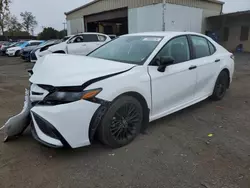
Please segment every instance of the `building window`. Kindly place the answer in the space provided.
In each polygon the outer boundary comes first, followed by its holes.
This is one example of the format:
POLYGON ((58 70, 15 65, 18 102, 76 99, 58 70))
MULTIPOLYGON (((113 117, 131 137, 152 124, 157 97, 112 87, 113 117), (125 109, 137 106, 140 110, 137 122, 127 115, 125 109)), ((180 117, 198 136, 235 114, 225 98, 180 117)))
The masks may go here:
POLYGON ((247 26, 242 26, 241 29, 240 41, 247 41, 249 36, 249 27, 247 26))
POLYGON ((223 40, 224 42, 228 41, 229 37, 229 28, 227 27, 224 28, 223 40))

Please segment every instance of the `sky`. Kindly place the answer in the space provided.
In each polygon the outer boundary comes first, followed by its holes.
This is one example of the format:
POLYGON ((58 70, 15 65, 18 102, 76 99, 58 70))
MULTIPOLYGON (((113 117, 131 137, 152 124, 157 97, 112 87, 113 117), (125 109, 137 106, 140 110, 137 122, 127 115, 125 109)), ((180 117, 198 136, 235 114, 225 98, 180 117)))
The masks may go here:
MULTIPOLYGON (((38 22, 38 25, 35 31, 36 34, 40 32, 41 31, 43 27, 53 27, 61 31, 64 27, 63 23, 65 22, 65 17, 64 12, 67 12, 73 9, 91 1, 93 0, 42 0, 44 1, 38 0, 12 0, 11 9, 11 13, 19 17, 20 19, 20 13, 25 11, 32 12, 38 22)), ((225 2, 225 3, 223 11, 225 13, 246 10, 250 10, 250 0, 221 0, 225 2)))

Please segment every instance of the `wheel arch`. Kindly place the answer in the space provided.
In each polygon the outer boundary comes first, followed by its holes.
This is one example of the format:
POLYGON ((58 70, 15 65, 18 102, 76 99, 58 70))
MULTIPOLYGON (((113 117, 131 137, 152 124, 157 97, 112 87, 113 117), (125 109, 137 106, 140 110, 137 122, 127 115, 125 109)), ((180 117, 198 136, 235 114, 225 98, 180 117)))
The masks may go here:
POLYGON ((91 120, 89 128, 89 139, 91 143, 93 141, 98 128, 99 127, 103 117, 107 111, 112 102, 119 99, 122 96, 129 96, 133 97, 137 100, 138 100, 141 105, 142 105, 143 111, 143 121, 142 125, 141 132, 144 132, 146 128, 147 129, 149 122, 150 109, 148 106, 146 99, 140 93, 132 91, 128 92, 126 92, 119 95, 112 101, 103 101, 101 105, 96 111, 91 120))
POLYGON ((219 74, 219 76, 221 72, 226 72, 228 76, 228 84, 227 88, 231 87, 230 86, 230 80, 231 80, 230 76, 230 72, 228 68, 224 68, 224 70, 223 68, 219 74))
POLYGON ((149 122, 150 108, 149 108, 146 100, 140 93, 136 92, 127 92, 122 94, 119 96, 124 96, 124 95, 133 97, 139 101, 142 106, 143 110, 143 121, 142 128, 141 132, 145 130, 148 126, 149 122))

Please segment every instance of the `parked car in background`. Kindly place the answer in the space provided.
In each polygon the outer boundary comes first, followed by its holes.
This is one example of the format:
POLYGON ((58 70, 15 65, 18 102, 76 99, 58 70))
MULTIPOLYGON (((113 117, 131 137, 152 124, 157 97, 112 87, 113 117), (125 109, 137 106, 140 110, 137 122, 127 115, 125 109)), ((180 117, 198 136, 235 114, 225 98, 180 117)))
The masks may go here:
POLYGON ((57 40, 49 40, 44 43, 43 43, 34 49, 30 52, 30 62, 36 63, 35 62, 37 61, 38 55, 41 52, 39 51, 44 51, 48 49, 48 48, 61 42, 64 40, 65 40, 65 38, 61 40, 55 39, 57 40))
POLYGON ((4 48, 9 46, 13 44, 13 42, 4 42, 0 44, 0 50, 2 50, 4 48))
POLYGON ((18 56, 20 55, 20 51, 24 48, 28 46, 34 46, 38 45, 42 42, 44 41, 36 40, 29 40, 31 41, 26 41, 21 44, 21 45, 9 48, 6 50, 6 54, 9 56, 18 56))
POLYGON ((30 61, 30 55, 31 51, 35 49, 39 46, 44 44, 46 42, 44 41, 42 42, 38 45, 34 45, 28 46, 24 48, 20 51, 20 56, 23 60, 30 61))
POLYGON ((12 43, 8 46, 2 46, 0 50, 1 51, 1 55, 6 55, 6 50, 9 48, 14 47, 22 44, 20 43, 22 42, 14 42, 12 43))
MULTIPOLYGON (((120 147, 132 142, 141 131, 145 129, 148 123, 192 105, 210 97, 215 100, 221 100, 230 86, 234 71, 234 56, 229 52, 210 38, 200 34, 188 32, 149 32, 126 35, 120 37, 104 45, 85 56, 81 56, 58 54, 50 54, 38 60, 33 69, 33 73, 30 79, 31 84, 30 95, 26 95, 28 101, 21 115, 13 117, 12 121, 17 120, 16 127, 5 127, 9 130, 20 130, 19 134, 27 127, 32 119, 31 127, 34 138, 44 144, 53 147, 70 147, 75 148, 88 145, 92 142, 95 136, 105 144, 114 148, 120 147)), ((11 126, 15 124, 8 121, 11 126)))
POLYGON ((39 54, 38 53, 38 58, 42 57, 45 55, 53 53, 69 54, 82 55, 86 55, 95 49, 107 42, 111 40, 109 36, 104 34, 98 33, 91 33, 85 32, 87 33, 83 33, 72 36, 63 42, 60 43, 56 45, 54 45, 45 50, 41 50, 39 54))

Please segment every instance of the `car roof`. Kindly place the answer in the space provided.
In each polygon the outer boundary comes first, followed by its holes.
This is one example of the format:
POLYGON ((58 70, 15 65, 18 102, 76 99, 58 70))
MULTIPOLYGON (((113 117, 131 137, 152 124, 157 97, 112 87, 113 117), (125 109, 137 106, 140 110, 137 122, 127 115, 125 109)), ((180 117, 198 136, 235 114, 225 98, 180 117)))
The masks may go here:
POLYGON ((79 33, 75 35, 88 34, 97 34, 106 35, 106 34, 95 32, 86 32, 82 33, 79 33))
POLYGON ((29 40, 31 41, 26 41, 29 42, 43 42, 43 40, 29 40))
POLYGON ((195 35, 206 36, 199 33, 191 32, 175 32, 163 31, 161 32, 146 32, 138 33, 123 35, 124 36, 152 36, 167 37, 173 37, 181 35, 195 35))

